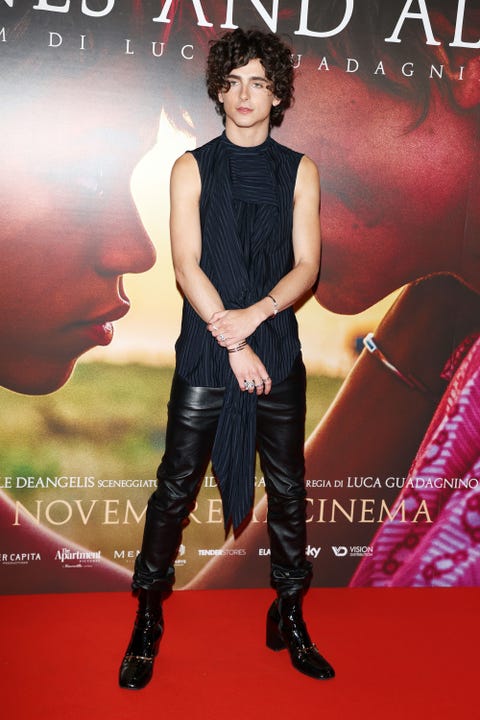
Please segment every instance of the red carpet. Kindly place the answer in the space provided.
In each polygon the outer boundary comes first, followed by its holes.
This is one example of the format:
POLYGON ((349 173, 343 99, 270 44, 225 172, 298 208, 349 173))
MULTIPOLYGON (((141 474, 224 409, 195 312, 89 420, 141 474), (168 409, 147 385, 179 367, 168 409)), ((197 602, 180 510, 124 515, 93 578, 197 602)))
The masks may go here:
POLYGON ((31 718, 98 720, 224 719, 233 720, 320 718, 327 720, 425 718, 460 720, 478 718, 479 588, 470 589, 406 590, 312 589, 305 600, 305 611, 312 637, 337 670, 337 678, 325 682, 312 680, 292 670, 286 650, 275 654, 264 646, 264 616, 273 594, 267 590, 219 591, 187 591, 174 593, 164 608, 167 626, 152 683, 142 692, 120 690, 116 685, 117 668, 126 645, 134 617, 135 601, 124 593, 0 597, 2 650, 1 655, 2 717, 20 720, 31 718))

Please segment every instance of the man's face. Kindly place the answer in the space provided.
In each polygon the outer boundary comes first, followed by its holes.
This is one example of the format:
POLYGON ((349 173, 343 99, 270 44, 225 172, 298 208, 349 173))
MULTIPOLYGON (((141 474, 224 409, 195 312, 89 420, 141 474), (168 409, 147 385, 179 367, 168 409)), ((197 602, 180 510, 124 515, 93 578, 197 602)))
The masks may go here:
MULTIPOLYGON (((319 165, 322 189, 322 266, 317 298, 326 307, 339 313, 357 313, 376 302, 404 284, 430 273, 452 272, 480 290, 480 258, 465 254, 465 213, 473 178, 477 176, 478 197, 478 162, 473 151, 477 129, 475 117, 457 113, 435 92, 427 118, 420 126, 411 129, 418 110, 410 103, 386 92, 374 81, 367 83, 357 76, 335 68, 327 72, 318 70, 318 60, 311 58, 302 64, 296 82, 296 102, 279 134, 288 133, 285 140, 296 147, 308 153, 319 165)), ((478 228, 480 202, 470 198, 469 221, 478 228)))
POLYGON ((0 383, 8 388, 25 393, 44 393, 57 389, 68 379, 77 358, 92 347, 110 343, 113 333, 112 322, 129 311, 129 301, 123 289, 123 273, 146 271, 154 263, 154 251, 138 220, 129 189, 130 172, 141 156, 142 148, 121 108, 112 106, 112 99, 80 93, 78 88, 57 87, 29 103, 28 113, 22 108, 6 121, 7 142, 3 154, 0 200, 2 219, 0 234, 2 261, 0 265, 1 346, 0 383))
POLYGON ((245 66, 233 69, 226 79, 229 84, 229 89, 219 93, 219 99, 223 104, 226 116, 226 125, 230 124, 240 128, 249 128, 268 125, 272 107, 279 104, 280 100, 274 96, 270 88, 270 83, 266 77, 264 68, 259 59, 252 59, 245 66))

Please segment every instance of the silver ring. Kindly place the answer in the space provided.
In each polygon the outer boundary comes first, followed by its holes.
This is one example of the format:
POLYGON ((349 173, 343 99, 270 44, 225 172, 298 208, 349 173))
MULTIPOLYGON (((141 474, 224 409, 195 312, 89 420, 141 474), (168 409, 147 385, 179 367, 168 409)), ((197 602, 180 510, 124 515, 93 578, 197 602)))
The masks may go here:
POLYGON ((248 380, 244 380, 244 386, 248 391, 248 389, 252 389, 255 387, 255 383, 252 381, 248 380))
POLYGON ((262 380, 262 383, 259 384, 255 384, 254 387, 258 389, 259 388, 263 388, 264 384, 262 380))
POLYGON ((223 342, 226 338, 224 334, 220 334, 218 337, 219 340, 223 342))

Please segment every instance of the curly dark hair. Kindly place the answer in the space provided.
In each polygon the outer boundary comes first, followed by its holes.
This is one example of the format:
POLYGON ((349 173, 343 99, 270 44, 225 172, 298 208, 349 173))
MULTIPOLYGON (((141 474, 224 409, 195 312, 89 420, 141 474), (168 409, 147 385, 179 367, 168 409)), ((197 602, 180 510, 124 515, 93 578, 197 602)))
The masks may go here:
POLYGON ((219 100, 218 93, 228 91, 230 85, 226 79, 233 69, 247 65, 250 60, 258 59, 264 68, 266 77, 271 84, 271 90, 280 103, 276 106, 272 107, 270 115, 270 126, 278 126, 282 123, 285 112, 291 105, 293 101, 294 88, 293 84, 294 74, 291 49, 275 34, 252 30, 245 31, 239 28, 224 34, 217 41, 212 41, 207 61, 206 80, 209 97, 215 102, 217 111, 222 117, 225 125, 225 113, 223 105, 219 100))

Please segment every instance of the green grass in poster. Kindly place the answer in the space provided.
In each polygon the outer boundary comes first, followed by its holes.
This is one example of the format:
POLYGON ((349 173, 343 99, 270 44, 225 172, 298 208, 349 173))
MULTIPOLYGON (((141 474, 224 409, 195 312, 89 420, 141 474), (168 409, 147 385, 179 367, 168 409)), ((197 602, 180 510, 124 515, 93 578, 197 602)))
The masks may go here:
MULTIPOLYGON (((131 569, 135 552, 139 546, 147 501, 154 488, 154 479, 164 448, 167 403, 173 369, 129 364, 81 363, 66 386, 55 393, 44 396, 24 396, 0 389, 0 486, 28 513, 33 521, 91 550, 101 550, 102 557, 113 560, 131 569), (7 477, 12 479, 10 488, 4 484, 7 477)), ((195 552, 195 547, 221 547, 224 537, 218 488, 207 479, 199 496, 199 505, 183 539, 188 548, 186 565, 179 568, 179 586, 192 579, 208 559, 195 552)), ((312 375, 308 383, 307 435, 311 432, 336 394, 341 381, 312 375)), ((11 517, 12 532, 21 532, 21 524, 11 517)), ((257 501, 264 492, 261 482, 256 491, 257 501)), ((261 478, 261 471, 257 466, 257 478, 261 478)))
MULTIPOLYGON (((82 476, 86 474, 106 478, 153 478, 163 451, 167 403, 173 369, 132 364, 121 365, 100 363, 85 363, 78 366, 73 377, 65 387, 50 395, 40 396, 24 396, 0 389, 0 475, 44 477, 67 473, 82 476)), ((324 413, 339 388, 339 380, 314 375, 309 377, 307 404, 307 437, 324 413)))

